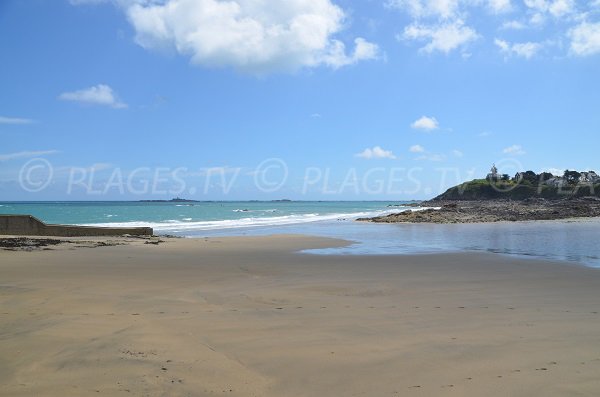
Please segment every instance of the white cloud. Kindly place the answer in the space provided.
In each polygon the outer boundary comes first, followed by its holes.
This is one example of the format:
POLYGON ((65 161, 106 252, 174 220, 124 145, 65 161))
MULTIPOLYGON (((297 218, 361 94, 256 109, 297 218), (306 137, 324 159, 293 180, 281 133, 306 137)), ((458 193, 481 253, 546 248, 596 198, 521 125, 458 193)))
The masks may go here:
POLYGON ((431 117, 423 116, 411 124, 412 129, 417 129, 429 131, 434 130, 439 128, 439 124, 435 117, 431 117))
POLYGON ((455 157, 460 158, 461 158, 465 155, 464 154, 462 151, 458 150, 456 150, 456 149, 452 151, 452 153, 455 157))
POLYGON ((505 148, 503 151, 504 154, 515 156, 522 155, 526 154, 526 153, 522 147, 521 145, 512 145, 512 146, 505 148))
POLYGON ((509 56, 513 54, 528 59, 532 58, 537 52, 543 48, 543 45, 540 43, 529 42, 519 43, 510 43, 506 41, 499 39, 495 39, 495 43, 505 55, 509 56))
POLYGON ((512 5, 511 0, 413 0, 388 0, 384 3, 387 8, 402 10, 406 12, 416 19, 430 18, 443 19, 453 19, 465 14, 467 7, 482 6, 494 13, 504 13, 512 10, 512 5))
POLYGON ((381 158, 395 159, 396 157, 391 151, 385 150, 378 146, 371 148, 366 148, 363 152, 356 154, 356 158, 357 157, 368 159, 381 158))
POLYGON ((555 176, 562 176, 564 173, 565 168, 559 168, 549 167, 551 168, 546 168, 541 171, 544 172, 548 172, 554 175, 555 176))
POLYGON ((556 0, 550 4, 548 10, 553 16, 558 17, 573 13, 576 5, 574 0, 556 0))
POLYGON ((54 150, 48 150, 44 151, 25 151, 13 153, 4 154, 0 154, 0 160, 1 162, 13 160, 23 158, 27 158, 43 156, 58 153, 58 151, 54 150))
POLYGON ((500 27, 501 30, 521 30, 526 28, 527 27, 524 23, 517 20, 511 20, 503 23, 500 27))
POLYGON ((600 22, 594 23, 583 22, 569 31, 568 36, 571 41, 570 48, 571 53, 580 56, 588 56, 600 53, 600 22))
POLYGON ((16 125, 29 124, 33 123, 34 121, 30 119, 20 118, 6 117, 0 116, 0 124, 12 124, 16 125))
POLYGON ((576 9, 576 5, 575 0, 524 0, 525 5, 530 9, 534 11, 534 17, 538 19, 543 19, 543 14, 550 14, 557 18, 573 13, 576 9))
POLYGON ((162 2, 142 2, 124 3, 125 12, 136 33, 136 42, 146 49, 170 49, 190 57, 192 63, 207 67, 231 67, 244 72, 260 74, 276 71, 292 71, 305 67, 316 67, 322 65, 337 68, 378 57, 378 46, 360 37, 354 39, 354 48, 349 54, 344 43, 333 37, 345 27, 346 15, 342 9, 328 0, 259 1, 249 0, 220 1, 216 0, 166 0, 162 2))
POLYGON ((430 161, 439 162, 445 160, 447 157, 441 154, 432 153, 428 151, 422 146, 417 144, 410 147, 409 150, 411 153, 415 153, 420 155, 414 160, 423 161, 430 161))
POLYGON ((512 10, 512 7, 511 0, 488 0, 488 5, 491 10, 496 13, 503 13, 508 12, 512 10))
POLYGON ((426 161, 439 162, 444 161, 446 157, 445 156, 441 154, 429 153, 425 153, 417 158, 416 160, 422 161, 426 161))
POLYGON ((464 46, 470 42, 476 40, 479 36, 475 30, 465 25, 462 20, 456 20, 451 22, 447 22, 431 25, 424 25, 417 23, 413 23, 405 28, 403 34, 400 39, 420 41, 429 41, 426 45, 419 50, 428 53, 439 51, 447 54, 456 49, 464 46))
POLYGON ((478 134, 479 137, 488 137, 494 134, 490 131, 484 131, 478 134))
POLYGON ((62 100, 72 101, 89 104, 109 106, 115 108, 125 108, 128 106, 119 100, 116 94, 111 87, 103 84, 99 84, 85 89, 69 92, 62 93, 58 98, 62 100))
POLYGON ((389 0, 385 3, 388 8, 394 8, 403 10, 407 12, 415 18, 428 17, 450 18, 455 16, 459 9, 460 0, 389 0))

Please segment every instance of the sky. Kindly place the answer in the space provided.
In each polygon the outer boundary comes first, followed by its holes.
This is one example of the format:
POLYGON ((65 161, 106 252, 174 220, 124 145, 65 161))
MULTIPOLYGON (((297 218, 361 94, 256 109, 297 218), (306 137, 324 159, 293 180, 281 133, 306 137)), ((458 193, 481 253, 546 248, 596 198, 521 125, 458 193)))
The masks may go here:
POLYGON ((561 172, 565 169, 598 170, 600 119, 600 1, 550 0, 85 0, 5 0, 0 3, 0 200, 129 200, 180 197, 202 200, 296 199, 301 200, 397 200, 429 198, 462 181, 485 176, 494 162, 508 175, 525 170, 561 172))

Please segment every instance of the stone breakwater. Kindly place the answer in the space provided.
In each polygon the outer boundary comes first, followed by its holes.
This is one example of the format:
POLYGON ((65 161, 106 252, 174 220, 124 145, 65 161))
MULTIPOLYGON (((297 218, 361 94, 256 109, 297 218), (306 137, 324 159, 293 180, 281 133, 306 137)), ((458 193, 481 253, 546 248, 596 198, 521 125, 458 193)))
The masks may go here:
POLYGON ((424 207, 436 207, 441 209, 429 209, 421 211, 409 211, 371 218, 359 218, 358 221, 366 221, 380 223, 437 223, 441 224, 460 223, 485 223, 505 221, 513 222, 517 221, 554 220, 574 218, 581 218, 600 217, 600 199, 592 198, 582 198, 558 200, 530 199, 522 201, 493 200, 471 201, 431 201, 420 203, 424 207))

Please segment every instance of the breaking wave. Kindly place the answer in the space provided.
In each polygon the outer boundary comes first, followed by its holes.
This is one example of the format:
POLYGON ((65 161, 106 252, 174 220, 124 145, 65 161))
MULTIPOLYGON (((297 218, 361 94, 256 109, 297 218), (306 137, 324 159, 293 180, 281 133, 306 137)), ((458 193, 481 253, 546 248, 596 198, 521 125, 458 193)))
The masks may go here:
POLYGON ((160 222, 141 222, 137 221, 131 222, 86 224, 90 226, 123 227, 152 227, 156 233, 181 233, 206 230, 213 230, 245 228, 289 225, 323 221, 350 220, 362 217, 369 217, 382 215, 409 210, 418 210, 417 208, 407 209, 405 208, 385 211, 369 212, 340 213, 322 214, 315 213, 280 216, 248 217, 240 219, 220 220, 203 221, 189 222, 189 218, 182 220, 168 220, 160 222))

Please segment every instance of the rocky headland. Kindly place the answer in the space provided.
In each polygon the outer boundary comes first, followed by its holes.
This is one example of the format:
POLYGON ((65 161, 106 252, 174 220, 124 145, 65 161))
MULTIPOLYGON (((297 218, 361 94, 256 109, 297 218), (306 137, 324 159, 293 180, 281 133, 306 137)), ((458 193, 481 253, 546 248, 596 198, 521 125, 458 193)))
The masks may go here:
POLYGON ((511 222, 520 221, 551 220, 578 218, 600 217, 600 177, 593 171, 586 172, 566 171, 563 176, 557 177, 548 173, 537 174, 531 171, 519 173, 512 178, 497 173, 497 169, 493 167, 490 174, 484 179, 478 179, 455 186, 436 198, 418 204, 425 210, 410 210, 379 217, 358 219, 358 220, 382 223, 481 223, 507 221, 511 222))
POLYGON ((513 222, 518 221, 551 220, 577 218, 600 217, 600 199, 593 197, 557 200, 535 199, 529 199, 521 201, 497 200, 455 201, 429 201, 421 203, 423 207, 430 207, 429 209, 414 211, 407 211, 371 218, 362 218, 357 220, 381 223, 482 223, 506 221, 513 222))

